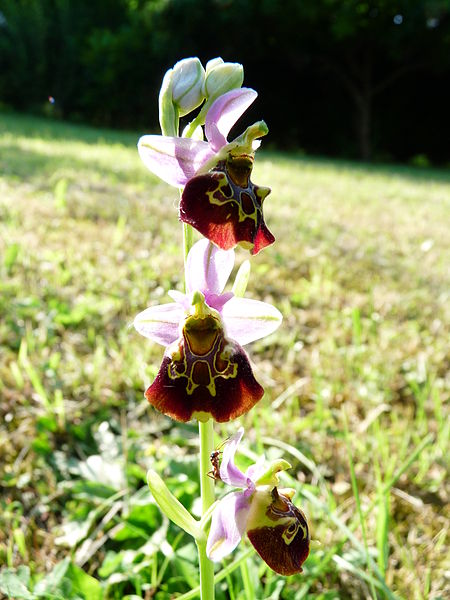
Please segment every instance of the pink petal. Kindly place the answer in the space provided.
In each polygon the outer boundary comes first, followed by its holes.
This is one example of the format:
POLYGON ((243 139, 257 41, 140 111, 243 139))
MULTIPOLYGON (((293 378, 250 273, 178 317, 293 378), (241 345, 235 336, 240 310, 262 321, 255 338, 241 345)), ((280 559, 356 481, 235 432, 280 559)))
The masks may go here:
POLYGON ((256 300, 234 297, 224 305, 221 313, 225 324, 227 337, 235 340, 242 345, 247 344, 270 334, 278 328, 282 321, 282 315, 275 307, 267 303, 256 300))
POLYGON ((220 312, 222 311, 224 305, 234 296, 233 292, 227 292, 223 294, 205 293, 205 299, 208 305, 213 308, 220 312))
POLYGON ((256 482, 263 473, 267 470, 267 466, 265 456, 260 456, 257 462, 249 466, 245 473, 246 477, 252 481, 252 482, 256 482))
POLYGON ((158 305, 150 307, 140 313, 135 317, 134 324, 135 329, 142 335, 164 346, 168 346, 179 337, 179 325, 184 316, 184 312, 182 306, 176 303, 170 303, 168 304, 158 305))
POLYGON ((234 464, 234 457, 243 435, 244 429, 241 427, 227 442, 223 451, 220 467, 220 476, 222 481, 227 484, 235 487, 239 487, 245 490, 248 486, 248 477, 234 464))
POLYGON ((145 135, 138 141, 138 148, 139 154, 146 167, 153 173, 169 184, 176 187, 183 187, 189 179, 193 177, 198 169, 215 154, 206 142, 192 139, 171 137, 155 135, 145 135))
POLYGON ((227 142, 226 138, 231 128, 257 97, 257 92, 249 88, 238 88, 230 91, 217 98, 208 111, 205 122, 205 133, 211 147, 217 153, 227 142))
POLYGON ((234 265, 234 250, 227 251, 221 250, 211 243, 206 239, 200 239, 191 249, 188 256, 186 267, 186 278, 187 288, 189 292, 199 290, 204 293, 208 292, 212 294, 221 294, 230 275, 234 265))
POLYGON ((191 305, 191 299, 189 295, 183 293, 176 290, 169 290, 168 295, 185 310, 188 311, 191 305))
POLYGON ((242 492, 233 492, 224 497, 219 503, 212 515, 211 527, 207 543, 207 554, 210 559, 214 561, 219 561, 233 551, 239 543, 246 528, 247 517, 250 509, 250 502, 242 492))

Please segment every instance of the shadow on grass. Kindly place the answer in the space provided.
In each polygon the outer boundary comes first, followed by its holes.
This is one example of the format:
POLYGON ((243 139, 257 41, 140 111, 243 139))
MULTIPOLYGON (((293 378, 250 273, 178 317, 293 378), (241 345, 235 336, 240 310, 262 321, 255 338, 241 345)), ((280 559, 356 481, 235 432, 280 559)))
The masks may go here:
MULTIPOLYGON (((51 153, 28 149, 24 150, 17 142, 13 142, 0 145, 0 176, 7 178, 18 178, 22 181, 34 182, 42 180, 45 186, 53 184, 60 178, 76 179, 77 174, 90 173, 95 177, 102 176, 106 179, 112 178, 123 183, 134 183, 145 175, 150 180, 150 176, 137 159, 135 168, 130 168, 115 162, 109 165, 106 159, 97 159, 78 151, 78 148, 71 150, 70 141, 64 150, 51 153)), ((81 137, 80 142, 85 142, 81 137)))
POLYGON ((63 140, 67 142, 76 141, 94 145, 100 143, 119 143, 129 147, 135 147, 140 135, 151 132, 147 131, 142 133, 107 129, 99 129, 85 125, 66 122, 54 119, 10 112, 0 112, 0 136, 7 132, 11 134, 45 140, 63 140))
MULTIPOLYGON (((140 135, 159 132, 145 131, 138 132, 107 129, 100 129, 86 125, 65 122, 49 118, 39 117, 24 114, 0 112, 0 136, 5 133, 50 141, 60 140, 67 142, 79 142, 90 145, 103 144, 119 144, 131 149, 135 148, 140 135)), ((302 164, 323 167, 333 167, 337 169, 345 169, 353 172, 398 177, 415 181, 427 181, 450 182, 450 169, 422 168, 399 164, 377 163, 360 162, 351 160, 318 156, 306 156, 300 152, 284 152, 280 150, 262 150, 260 155, 269 160, 282 160, 289 163, 302 164)))

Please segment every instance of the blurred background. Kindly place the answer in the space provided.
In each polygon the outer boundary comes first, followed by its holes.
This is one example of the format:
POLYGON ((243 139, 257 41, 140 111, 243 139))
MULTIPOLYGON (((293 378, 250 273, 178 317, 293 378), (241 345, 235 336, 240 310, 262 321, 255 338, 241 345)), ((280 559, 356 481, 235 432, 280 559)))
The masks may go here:
POLYGON ((182 57, 197 55, 204 63, 215 56, 245 64, 245 85, 259 90, 260 98, 252 110, 256 118, 264 117, 271 131, 270 140, 276 147, 329 156, 407 162, 417 166, 444 165, 450 160, 448 138, 442 133, 450 127, 450 0, 248 0, 0 0, 0 106, 101 126, 149 131, 158 129, 156 98, 164 71, 182 57))
MULTIPOLYGON (((140 134, 158 132, 158 94, 164 72, 182 58, 198 55, 203 64, 217 56, 244 64, 245 84, 260 93, 229 139, 259 118, 267 121, 270 130, 254 160, 253 182, 273 189, 264 206, 265 220, 277 243, 254 257, 246 296, 274 304, 284 314, 280 330, 248 347, 256 378, 266 390, 259 405, 238 421, 246 430, 239 466, 246 467, 264 453, 269 460, 283 458, 293 464, 283 483, 296 490, 295 502, 309 516, 314 544, 301 576, 279 577, 254 556, 245 541, 216 572, 225 577, 216 587, 217 600, 438 600, 449 599, 450 489, 448 485, 450 369, 449 340, 450 189, 449 148, 450 0, 0 0, 0 599, 31 600, 192 600, 199 581, 193 540, 162 516, 147 487, 146 470, 155 469, 188 510, 198 517, 197 423, 176 423, 149 407, 143 392, 157 375, 164 348, 141 337, 132 326, 134 316, 149 306, 169 302, 168 290, 184 290, 182 235, 177 212, 178 193, 144 168, 135 146, 140 134)), ((236 421, 215 426, 217 446, 235 432, 236 421)), ((235 271, 249 253, 237 248, 235 271)), ((217 497, 226 490, 217 482, 217 497)))

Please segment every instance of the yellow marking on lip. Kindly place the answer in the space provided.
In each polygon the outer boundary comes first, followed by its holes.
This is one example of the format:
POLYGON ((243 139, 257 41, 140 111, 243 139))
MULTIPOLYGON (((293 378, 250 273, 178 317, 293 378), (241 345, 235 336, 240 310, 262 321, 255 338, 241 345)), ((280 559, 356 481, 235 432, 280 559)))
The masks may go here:
POLYGON ((206 388, 212 397, 216 397, 216 378, 230 379, 236 377, 238 372, 238 364, 231 361, 231 353, 228 348, 220 324, 214 316, 209 315, 210 327, 205 323, 205 327, 198 327, 198 323, 193 316, 187 318, 186 322, 190 324, 191 328, 183 327, 183 340, 182 349, 176 355, 172 353, 172 361, 169 365, 167 373, 170 379, 174 380, 182 378, 187 379, 186 388, 186 393, 191 396, 196 388, 201 386, 206 388))
POLYGON ((232 180, 227 172, 220 172, 220 178, 217 182, 217 186, 214 190, 206 192, 209 203, 218 206, 223 206, 228 203, 233 204, 238 208, 238 221, 241 222, 248 218, 254 221, 255 225, 257 225, 259 208, 255 204, 254 198, 255 194, 251 186, 244 188, 239 188, 232 180), (253 213, 249 214, 244 212, 240 201, 234 195, 239 192, 239 198, 242 191, 246 193, 252 198, 255 207, 253 213), (222 189, 228 186, 231 188, 232 192, 231 196, 226 196, 222 189), (222 194, 224 199, 222 200, 215 198, 214 195, 218 191, 222 194))

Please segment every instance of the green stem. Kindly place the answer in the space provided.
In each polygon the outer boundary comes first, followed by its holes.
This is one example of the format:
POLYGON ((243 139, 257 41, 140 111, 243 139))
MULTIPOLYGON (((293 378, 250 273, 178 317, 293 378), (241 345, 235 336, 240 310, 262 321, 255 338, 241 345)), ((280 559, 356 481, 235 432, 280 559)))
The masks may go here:
POLYGON ((202 514, 206 513, 210 506, 214 503, 215 499, 214 479, 207 475, 211 469, 210 460, 210 455, 214 448, 214 433, 213 420, 211 419, 205 422, 199 422, 200 450, 200 478, 202 505, 202 514))
MULTIPOLYGON (((231 563, 224 568, 215 576, 214 580, 215 584, 219 583, 225 579, 233 572, 255 552, 252 546, 231 563)), ((200 591, 200 587, 197 587, 184 594, 176 599, 179 600, 191 600, 198 597, 200 591)))
MULTIPOLYGON (((199 465, 200 475, 200 484, 202 507, 202 517, 208 512, 215 500, 214 480, 207 475, 210 469, 210 455, 214 446, 214 431, 213 420, 209 419, 206 423, 199 422, 199 433, 200 455, 199 465)), ((205 539, 197 539, 197 544, 199 560, 200 578, 200 596, 201 600, 214 600, 215 591, 214 586, 214 567, 212 562, 208 558, 206 552, 206 543, 205 539)), ((193 245, 194 239, 193 228, 189 225, 183 222, 183 240, 184 262, 186 264, 188 254, 193 245)), ((190 137, 195 129, 195 127, 185 136, 190 137)))
POLYGON ((202 107, 201 111, 194 120, 190 122, 186 129, 185 133, 185 137, 191 138, 193 135, 196 129, 199 125, 203 125, 205 121, 205 114, 206 114, 202 107))
POLYGON ((212 562, 207 558, 206 551, 206 543, 197 544, 198 551, 200 570, 200 596, 201 600, 214 600, 215 595, 214 580, 214 567, 212 562))
POLYGON ((185 266, 186 264, 187 256, 189 252, 193 245, 194 237, 194 231, 191 225, 183 223, 183 239, 184 261, 185 266))
MULTIPOLYGON (((206 513, 215 500, 214 480, 207 475, 210 469, 210 455, 214 447, 214 435, 213 420, 209 419, 206 423, 199 422, 200 458, 199 464, 200 474, 200 483, 202 506, 202 516, 206 513)), ((198 548, 200 572, 200 582, 201 600, 214 600, 214 568, 213 563, 206 557, 206 542, 197 543, 198 548)))

